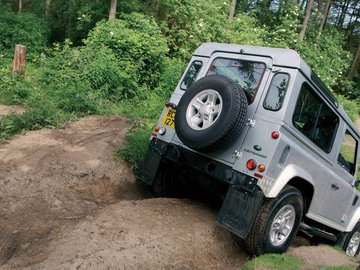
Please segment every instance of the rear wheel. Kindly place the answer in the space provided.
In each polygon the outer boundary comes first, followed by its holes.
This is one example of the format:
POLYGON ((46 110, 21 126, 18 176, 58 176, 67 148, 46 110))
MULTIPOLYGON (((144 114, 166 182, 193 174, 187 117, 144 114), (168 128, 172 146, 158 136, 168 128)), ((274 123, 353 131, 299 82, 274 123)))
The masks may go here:
POLYGON ((176 177, 176 170, 171 165, 166 162, 161 162, 156 174, 155 178, 151 186, 151 190, 155 197, 170 197, 174 196, 176 192, 175 185, 176 177))
POLYGON ((358 255, 360 250, 359 248, 360 246, 360 223, 358 223, 350 233, 345 233, 342 238, 341 237, 340 244, 341 248, 345 251, 347 255, 353 257, 358 255))
POLYGON ((284 190, 279 194, 277 198, 270 199, 265 202, 260 209, 256 217, 252 228, 245 242, 247 250, 251 253, 258 256, 267 253, 282 253, 286 251, 295 236, 302 218, 303 210, 303 200, 300 191, 295 188, 287 185, 284 190))

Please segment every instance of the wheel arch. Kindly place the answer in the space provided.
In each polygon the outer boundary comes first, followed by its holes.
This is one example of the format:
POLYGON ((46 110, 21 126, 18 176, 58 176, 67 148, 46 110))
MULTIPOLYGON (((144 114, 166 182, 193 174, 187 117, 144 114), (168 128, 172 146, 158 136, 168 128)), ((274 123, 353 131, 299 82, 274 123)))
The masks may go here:
POLYGON ((303 198, 304 208, 304 213, 306 213, 310 207, 314 193, 314 189, 313 185, 309 182, 299 177, 293 177, 288 183, 288 185, 290 185, 298 189, 301 193, 303 198))
MULTIPOLYGON (((314 186, 312 176, 305 170, 298 166, 294 164, 288 164, 282 171, 276 179, 274 179, 272 187, 268 189, 265 193, 266 197, 272 198, 277 197, 279 193, 283 190, 286 185, 289 184, 295 187, 298 187, 300 191, 303 193, 300 189, 303 189, 307 187, 311 187, 312 193, 314 193, 314 186)), ((305 194, 306 196, 310 194, 305 194)))
POLYGON ((351 232, 358 222, 359 224, 360 222, 360 208, 358 208, 354 213, 354 215, 352 217, 345 230, 347 232, 351 232))

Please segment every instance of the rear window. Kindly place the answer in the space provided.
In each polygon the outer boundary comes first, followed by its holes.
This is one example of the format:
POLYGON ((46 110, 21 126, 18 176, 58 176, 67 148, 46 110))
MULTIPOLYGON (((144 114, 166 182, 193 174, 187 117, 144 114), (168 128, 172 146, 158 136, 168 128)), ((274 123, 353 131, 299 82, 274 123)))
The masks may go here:
POLYGON ((277 111, 281 109, 282 107, 286 92, 289 80, 289 74, 283 73, 278 73, 274 75, 272 80, 263 105, 265 109, 273 111, 277 111))
POLYGON ((202 66, 202 62, 200 61, 196 61, 192 62, 180 86, 181 89, 184 90, 188 89, 196 79, 202 66))
POLYGON ((243 89, 248 99, 249 104, 253 102, 257 91, 266 68, 266 64, 259 62, 254 62, 236 59, 216 58, 211 64, 209 69, 206 75, 222 75, 227 77, 238 83, 243 89))

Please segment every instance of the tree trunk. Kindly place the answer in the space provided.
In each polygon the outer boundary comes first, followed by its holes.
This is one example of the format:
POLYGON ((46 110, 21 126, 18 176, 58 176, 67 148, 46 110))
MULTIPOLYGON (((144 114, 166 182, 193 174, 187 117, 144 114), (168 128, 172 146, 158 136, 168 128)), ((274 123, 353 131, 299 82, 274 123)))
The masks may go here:
POLYGON ((323 0, 318 0, 317 8, 315 17, 318 18, 320 17, 318 16, 324 12, 322 12, 323 0))
POLYGON ((51 0, 46 0, 45 3, 45 16, 48 16, 50 10, 51 0))
POLYGON ((299 39, 302 40, 303 40, 305 35, 308 24, 310 18, 311 12, 313 6, 314 0, 309 0, 306 10, 305 17, 303 21, 302 28, 299 35, 299 39))
POLYGON ((324 10, 322 19, 320 23, 319 28, 318 37, 320 37, 322 33, 324 27, 328 17, 328 13, 330 9, 332 1, 333 0, 327 0, 326 3, 325 10, 324 10))
POLYGON ((228 19, 231 20, 232 20, 235 14, 236 4, 237 4, 237 0, 232 0, 232 1, 229 14, 228 19))
POLYGON ((360 59, 360 42, 359 42, 356 52, 354 56, 352 64, 348 74, 348 79, 352 80, 354 76, 355 71, 357 67, 358 63, 360 59))
POLYGON ((18 11, 19 13, 23 13, 22 12, 23 5, 22 0, 19 0, 19 2, 18 9, 19 7, 18 11))
POLYGON ((270 9, 272 1, 273 0, 267 0, 265 1, 264 2, 264 6, 266 14, 270 9))
POLYGON ((117 0, 111 0, 109 15, 109 20, 115 19, 116 15, 117 5, 117 0))
POLYGON ((337 26, 342 27, 343 26, 346 15, 347 12, 350 4, 351 0, 346 0, 344 4, 341 9, 341 12, 337 26))
POLYGON ((16 45, 15 47, 13 63, 12 68, 12 74, 15 75, 15 74, 24 75, 25 73, 26 54, 26 47, 23 45, 16 45))

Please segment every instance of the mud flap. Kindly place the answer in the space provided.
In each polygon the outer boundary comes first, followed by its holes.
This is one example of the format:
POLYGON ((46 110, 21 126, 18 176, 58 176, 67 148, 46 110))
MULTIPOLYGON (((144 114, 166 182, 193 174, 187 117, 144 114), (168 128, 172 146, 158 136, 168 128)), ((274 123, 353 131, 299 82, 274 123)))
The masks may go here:
POLYGON ((239 190, 232 186, 230 186, 217 218, 217 223, 219 224, 238 236, 244 239, 246 238, 250 230, 263 200, 263 193, 257 189, 251 194, 245 191, 239 190))
POLYGON ((158 153, 151 150, 149 150, 139 166, 139 169, 137 174, 138 178, 149 185, 152 185, 159 166, 162 156, 158 153))

